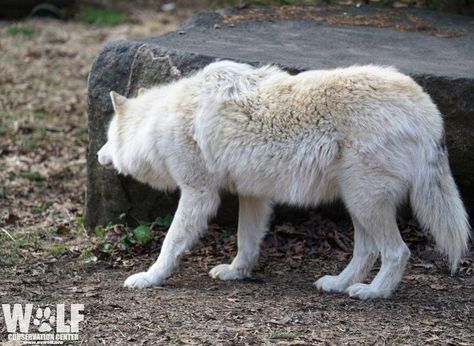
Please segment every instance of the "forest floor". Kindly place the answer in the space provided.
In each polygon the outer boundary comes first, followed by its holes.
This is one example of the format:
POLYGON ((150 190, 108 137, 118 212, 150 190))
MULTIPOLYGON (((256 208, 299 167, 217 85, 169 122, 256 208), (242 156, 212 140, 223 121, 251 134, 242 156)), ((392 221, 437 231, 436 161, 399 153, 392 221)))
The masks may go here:
MULTIPOLYGON (((236 246, 234 234, 222 241, 222 230, 215 228, 201 244, 185 257, 179 271, 163 287, 143 290, 130 290, 122 287, 124 279, 132 273, 145 270, 155 259, 156 253, 97 260, 87 263, 69 252, 60 256, 48 256, 20 261, 14 265, 0 268, 0 300, 4 303, 34 303, 41 306, 53 306, 58 303, 85 304, 85 320, 80 326, 82 343, 86 345, 158 345, 162 344, 235 345, 269 344, 292 345, 473 345, 474 285, 472 265, 473 255, 464 261, 461 274, 450 278, 440 261, 417 256, 413 257, 398 289, 391 298, 366 301, 356 300, 342 294, 325 294, 316 290, 312 283, 318 276, 340 272, 351 255, 335 247, 326 251, 312 251, 304 247, 305 240, 300 236, 281 246, 270 245, 276 233, 271 233, 252 279, 239 282, 224 282, 211 279, 206 273, 216 264, 230 262, 231 254, 225 250, 236 246)), ((0 339, 6 340, 6 331, 0 317, 0 339)))
MULTIPOLYGON (((135 291, 122 288, 123 280, 132 273, 146 269, 157 255, 166 227, 153 229, 153 241, 147 247, 103 253, 100 232, 87 233, 83 226, 83 213, 86 173, 85 151, 88 140, 86 106, 87 76, 94 57, 107 41, 121 38, 154 36, 175 29, 200 6, 178 8, 166 13, 151 6, 135 6, 131 8, 123 7, 128 16, 113 26, 91 25, 82 17, 63 22, 41 19, 27 19, 20 22, 0 21, 0 302, 9 304, 30 302, 42 306, 64 303, 81 303, 85 305, 85 320, 81 325, 81 345, 106 344, 118 345, 141 344, 280 344, 284 345, 343 344, 429 344, 472 345, 474 340, 474 254, 472 250, 463 261, 458 276, 447 275, 446 264, 433 248, 433 242, 409 220, 401 223, 402 232, 413 253, 401 286, 391 299, 362 302, 339 294, 322 294, 311 285, 321 275, 338 273, 350 259, 352 228, 346 221, 319 214, 300 224, 275 224, 268 235, 253 279, 240 282, 224 282, 212 280, 207 273, 214 265, 230 261, 236 249, 235 228, 211 225, 209 234, 184 258, 180 271, 162 288, 135 291)), ((0 343, 7 338, 4 320, 0 314, 0 343)))

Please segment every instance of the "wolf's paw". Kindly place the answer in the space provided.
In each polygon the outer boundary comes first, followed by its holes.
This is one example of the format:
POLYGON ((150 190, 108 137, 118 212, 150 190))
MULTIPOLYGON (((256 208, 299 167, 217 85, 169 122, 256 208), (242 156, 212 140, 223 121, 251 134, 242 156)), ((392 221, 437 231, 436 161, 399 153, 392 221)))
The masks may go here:
POLYGON ((347 288, 346 293, 351 297, 358 298, 364 300, 378 298, 385 298, 389 296, 391 292, 387 292, 376 290, 368 284, 358 283, 353 285, 352 285, 347 288))
POLYGON ((342 280, 337 276, 326 275, 317 280, 314 284, 318 289, 327 292, 344 292, 348 286, 347 282, 342 280))
POLYGON ((142 273, 137 273, 132 275, 128 277, 124 283, 124 287, 132 288, 136 288, 140 289, 150 287, 157 286, 161 284, 160 280, 158 280, 154 277, 153 277, 147 272, 140 272, 142 273))
POLYGON ((212 278, 226 281, 227 280, 240 280, 245 278, 249 276, 244 273, 244 272, 245 271, 233 269, 231 265, 227 264, 221 264, 214 267, 214 268, 210 270, 209 274, 212 278))

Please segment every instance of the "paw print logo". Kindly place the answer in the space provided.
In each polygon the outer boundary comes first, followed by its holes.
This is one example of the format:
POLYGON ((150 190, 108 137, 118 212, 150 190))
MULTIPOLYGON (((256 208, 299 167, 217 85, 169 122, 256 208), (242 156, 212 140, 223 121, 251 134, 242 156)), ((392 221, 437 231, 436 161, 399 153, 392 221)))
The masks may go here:
POLYGON ((39 307, 36 312, 35 319, 34 317, 33 324, 38 327, 38 331, 42 333, 46 332, 50 332, 52 329, 51 324, 52 326, 55 322, 55 318, 54 314, 51 313, 51 309, 47 306, 44 310, 40 307, 39 307))

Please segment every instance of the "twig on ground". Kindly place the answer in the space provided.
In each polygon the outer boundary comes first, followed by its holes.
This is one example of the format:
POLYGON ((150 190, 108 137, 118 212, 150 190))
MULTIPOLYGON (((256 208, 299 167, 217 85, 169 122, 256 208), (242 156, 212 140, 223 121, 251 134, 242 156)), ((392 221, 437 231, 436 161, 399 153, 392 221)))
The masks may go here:
POLYGON ((340 237, 340 236, 338 232, 334 230, 334 240, 339 247, 344 251, 350 253, 351 251, 343 242, 340 237))
POLYGON ((10 237, 12 241, 16 242, 16 240, 7 230, 2 227, 0 227, 0 230, 5 233, 8 237, 10 237))

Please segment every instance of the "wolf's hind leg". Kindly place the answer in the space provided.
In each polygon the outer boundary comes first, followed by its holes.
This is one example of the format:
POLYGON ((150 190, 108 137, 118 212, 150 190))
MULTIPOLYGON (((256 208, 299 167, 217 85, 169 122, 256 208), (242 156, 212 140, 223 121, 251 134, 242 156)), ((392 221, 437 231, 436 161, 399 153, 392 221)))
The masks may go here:
POLYGON ((219 202, 219 197, 217 192, 205 191, 197 191, 193 189, 182 189, 179 204, 171 225, 163 242, 160 254, 157 260, 150 268, 147 272, 138 273, 131 276, 125 281, 124 286, 131 288, 142 288, 156 286, 162 284, 172 273, 177 266, 180 258, 183 253, 192 246, 202 233, 206 230, 208 219, 214 215, 217 209, 219 202))
POLYGON ((356 297, 362 299, 378 298, 380 297, 385 298, 391 295, 398 285, 405 269, 408 260, 410 256, 410 251, 402 239, 396 223, 396 207, 390 203, 385 203, 381 202, 362 212, 358 216, 361 223, 366 230, 374 239, 377 247, 380 251, 381 255, 381 268, 374 279, 370 284, 357 283, 348 287, 346 291, 351 297, 356 297))
POLYGON ((386 152, 378 151, 369 155, 364 154, 364 150, 348 151, 344 158, 341 168, 340 182, 340 189, 344 202, 352 217, 357 220, 362 227, 373 240, 381 256, 381 268, 370 284, 356 283, 349 286, 345 291, 352 297, 356 297, 360 299, 366 299, 390 296, 396 288, 400 281, 410 255, 410 251, 402 239, 396 223, 396 216, 397 208, 407 195, 409 186, 407 182, 406 173, 401 167, 407 166, 397 148, 388 147, 380 148, 386 152))
POLYGON ((209 272, 210 276, 214 278, 218 278, 222 280, 239 280, 250 276, 254 265, 258 258, 261 242, 266 232, 268 221, 271 211, 271 205, 269 201, 253 197, 245 196, 239 196, 239 210, 238 233, 238 253, 231 264, 222 264, 215 267, 209 272))
POLYGON ((314 283, 318 289, 328 292, 343 292, 352 284, 361 282, 365 279, 372 268, 378 256, 378 251, 373 238, 362 226, 357 220, 357 219, 353 217, 354 231, 354 249, 352 258, 350 262, 344 270, 339 275, 335 276, 327 275, 322 277, 314 283))

